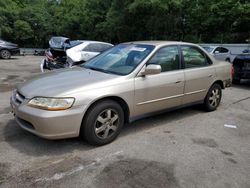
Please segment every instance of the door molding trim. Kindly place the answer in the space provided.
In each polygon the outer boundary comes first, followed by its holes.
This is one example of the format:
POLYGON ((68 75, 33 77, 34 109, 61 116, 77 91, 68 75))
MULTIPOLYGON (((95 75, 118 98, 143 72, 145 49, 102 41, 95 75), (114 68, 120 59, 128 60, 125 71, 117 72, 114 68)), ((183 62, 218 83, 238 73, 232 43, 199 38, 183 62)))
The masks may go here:
POLYGON ((203 92, 207 90, 205 89, 201 89, 203 90, 199 90, 191 92, 185 93, 185 95, 190 95, 203 92))
POLYGON ((180 95, 176 95, 168 97, 161 98, 147 101, 139 103, 136 104, 138 105, 142 105, 151 103, 156 102, 157 102, 170 99, 180 97, 185 95, 183 94, 178 94, 180 95))
POLYGON ((161 98, 147 101, 138 103, 136 104, 137 106, 151 103, 156 102, 157 102, 161 101, 175 98, 180 97, 187 95, 190 95, 200 93, 206 91, 206 89, 201 89, 203 90, 199 90, 191 92, 190 92, 183 94, 175 95, 168 97, 161 98))

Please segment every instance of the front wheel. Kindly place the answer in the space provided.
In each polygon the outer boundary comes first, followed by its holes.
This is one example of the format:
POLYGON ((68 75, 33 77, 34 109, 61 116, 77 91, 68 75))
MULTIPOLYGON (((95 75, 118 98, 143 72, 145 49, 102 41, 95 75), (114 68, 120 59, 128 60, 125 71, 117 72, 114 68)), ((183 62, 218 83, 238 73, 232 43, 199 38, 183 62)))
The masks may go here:
POLYGON ((212 111, 216 110, 219 105, 221 100, 222 94, 221 86, 220 85, 215 83, 215 84, 212 85, 208 92, 204 101, 204 105, 206 110, 208 111, 212 111))
POLYGON ((10 59, 11 55, 10 51, 8 50, 1 50, 0 53, 0 57, 4 59, 10 59))
POLYGON ((87 141, 88 142, 93 145, 104 145, 109 143, 113 141, 119 134, 123 126, 124 122, 124 114, 122 109, 120 105, 114 101, 110 100, 105 100, 95 104, 89 109, 83 121, 81 129, 81 134, 87 141))

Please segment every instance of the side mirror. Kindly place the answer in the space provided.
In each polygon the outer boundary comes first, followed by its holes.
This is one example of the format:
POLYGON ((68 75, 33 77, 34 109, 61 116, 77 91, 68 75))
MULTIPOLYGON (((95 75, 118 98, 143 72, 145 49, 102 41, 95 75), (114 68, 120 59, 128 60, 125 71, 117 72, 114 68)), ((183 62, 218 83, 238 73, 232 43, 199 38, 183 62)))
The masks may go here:
POLYGON ((214 54, 219 54, 221 52, 217 51, 214 51, 214 54))
POLYGON ((145 76, 146 75, 150 75, 157 74, 161 73, 161 66, 159 65, 154 64, 150 64, 148 65, 147 65, 143 71, 142 70, 141 75, 145 76))

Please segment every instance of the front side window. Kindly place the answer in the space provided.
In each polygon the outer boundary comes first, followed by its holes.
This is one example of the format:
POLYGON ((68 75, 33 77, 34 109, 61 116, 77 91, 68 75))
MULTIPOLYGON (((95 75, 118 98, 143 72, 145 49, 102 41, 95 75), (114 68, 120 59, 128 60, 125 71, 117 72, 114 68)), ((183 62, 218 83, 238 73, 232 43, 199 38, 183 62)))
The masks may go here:
POLYGON ((176 46, 167 46, 169 47, 164 47, 158 50, 148 63, 149 64, 156 64, 161 65, 162 71, 163 72, 174 70, 180 69, 179 68, 179 56, 178 47, 176 46))
POLYGON ((185 66, 185 68, 189 68, 202 67, 207 65, 207 59, 203 52, 197 48, 192 46, 182 46, 181 48, 184 62, 185 66))
POLYGON ((154 48, 154 46, 152 45, 136 44, 120 44, 106 51, 90 60, 87 63, 80 65, 85 68, 103 72, 116 74, 121 75, 126 75, 132 72, 142 61, 145 58, 151 53, 154 48))

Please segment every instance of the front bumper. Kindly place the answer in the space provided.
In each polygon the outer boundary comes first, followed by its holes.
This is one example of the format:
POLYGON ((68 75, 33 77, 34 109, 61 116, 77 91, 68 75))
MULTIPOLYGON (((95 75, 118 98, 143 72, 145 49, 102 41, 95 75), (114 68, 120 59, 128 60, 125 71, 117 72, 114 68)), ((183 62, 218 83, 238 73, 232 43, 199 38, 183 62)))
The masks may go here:
POLYGON ((19 48, 15 48, 10 50, 11 51, 11 55, 20 55, 20 49, 19 48))
POLYGON ((27 100, 24 100, 21 104, 15 97, 15 91, 10 100, 10 104, 16 121, 20 127, 34 134, 47 139, 59 139, 66 138, 75 137, 79 136, 82 119, 83 118, 84 108, 80 107, 76 108, 76 106, 66 110, 56 111, 48 111, 31 107, 27 105, 27 100))

